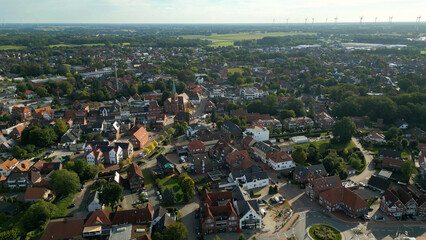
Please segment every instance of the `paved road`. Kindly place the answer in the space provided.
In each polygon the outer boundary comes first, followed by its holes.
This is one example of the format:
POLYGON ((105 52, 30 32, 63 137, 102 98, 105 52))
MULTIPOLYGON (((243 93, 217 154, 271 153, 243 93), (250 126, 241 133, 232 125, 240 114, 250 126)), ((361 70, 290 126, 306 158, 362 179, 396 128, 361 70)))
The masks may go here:
POLYGON ((375 172, 374 168, 374 164, 372 161, 373 157, 372 153, 364 149, 357 139, 356 138, 352 138, 352 140, 355 144, 361 151, 363 154, 366 161, 367 166, 361 174, 354 176, 350 178, 351 180, 358 183, 361 182, 367 183, 367 182, 371 175, 373 175, 375 172))
POLYGON ((74 203, 76 207, 70 209, 69 214, 73 214, 73 218, 86 218, 86 217, 89 213, 87 209, 88 201, 90 194, 90 189, 94 182, 94 179, 90 181, 86 182, 82 191, 77 193, 74 197, 72 203, 74 203))

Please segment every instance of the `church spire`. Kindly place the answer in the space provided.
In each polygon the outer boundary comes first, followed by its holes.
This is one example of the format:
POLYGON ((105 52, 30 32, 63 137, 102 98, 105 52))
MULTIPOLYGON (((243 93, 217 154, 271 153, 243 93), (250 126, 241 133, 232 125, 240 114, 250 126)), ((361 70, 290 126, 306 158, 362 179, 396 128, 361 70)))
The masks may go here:
POLYGON ((175 95, 176 93, 176 89, 175 82, 173 79, 173 81, 172 85, 173 83, 172 88, 172 95, 175 95))

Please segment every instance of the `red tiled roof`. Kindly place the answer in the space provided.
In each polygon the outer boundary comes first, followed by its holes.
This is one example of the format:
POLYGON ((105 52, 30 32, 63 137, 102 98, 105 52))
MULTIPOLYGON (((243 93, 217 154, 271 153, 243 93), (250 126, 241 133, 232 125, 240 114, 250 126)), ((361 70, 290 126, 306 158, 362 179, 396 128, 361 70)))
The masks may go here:
POLYGON ((24 199, 43 199, 44 194, 46 189, 42 188, 34 187, 36 188, 27 188, 26 190, 24 199))
POLYGON ((268 153, 266 154, 266 158, 271 160, 277 163, 281 162, 292 161, 293 161, 292 157, 287 153, 286 152, 276 151, 277 152, 268 153))
POLYGON ((205 147, 204 142, 202 141, 197 140, 190 142, 188 145, 188 149, 191 151, 195 149, 204 149, 205 147))
POLYGON ((342 186, 341 180, 339 176, 337 175, 333 175, 335 176, 321 177, 314 179, 313 183, 313 189, 315 192, 319 191, 323 191, 334 188, 342 186))
POLYGON ((66 220, 56 221, 50 221, 45 230, 40 240, 53 240, 70 239, 79 236, 81 236, 83 231, 84 219, 64 219, 66 220))
POLYGON ((238 150, 228 154, 226 157, 226 162, 229 164, 231 171, 238 170, 244 170, 252 166, 253 164, 251 160, 247 151, 245 150, 238 150))

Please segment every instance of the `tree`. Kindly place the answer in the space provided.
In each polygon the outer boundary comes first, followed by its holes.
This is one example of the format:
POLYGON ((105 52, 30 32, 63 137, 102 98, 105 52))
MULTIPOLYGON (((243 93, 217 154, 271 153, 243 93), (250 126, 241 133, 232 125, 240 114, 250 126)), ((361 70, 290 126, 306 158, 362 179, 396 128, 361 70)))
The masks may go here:
POLYGON ((193 191, 194 185, 194 181, 189 177, 187 177, 182 181, 181 186, 184 197, 184 201, 188 201, 191 200, 194 195, 194 189, 193 191))
POLYGON ((194 82, 195 80, 195 76, 193 72, 189 70, 184 70, 180 72, 179 72, 177 77, 180 82, 194 82))
POLYGON ((148 146, 148 147, 151 151, 155 149, 155 147, 153 143, 150 143, 148 146))
POLYGON ((22 219, 23 224, 27 232, 28 232, 37 228, 43 225, 52 217, 56 207, 54 204, 41 200, 34 203, 36 204, 31 205, 29 209, 27 210, 26 210, 25 214, 22 219))
POLYGON ((296 163, 300 164, 304 163, 307 159, 307 157, 306 153, 303 148, 298 147, 291 155, 291 156, 296 163))
POLYGON ((354 168, 359 170, 362 166, 362 163, 360 159, 358 158, 351 157, 350 162, 351 166, 354 168))
POLYGON ((176 201, 176 196, 173 190, 169 188, 166 188, 163 192, 164 201, 162 202, 167 205, 171 205, 175 203, 176 201))
POLYGON ((291 118, 296 116, 294 110, 282 110, 280 113, 280 118, 282 119, 291 118))
POLYGON ((160 141, 164 141, 165 137, 162 135, 159 136, 160 141))
POLYGON ((61 137, 68 129, 67 125, 66 125, 65 121, 61 120, 63 119, 58 119, 55 124, 54 129, 54 130, 58 137, 61 137))
POLYGON ((239 236, 238 240, 246 240, 245 236, 242 232, 239 236))
POLYGON ((340 120, 336 121, 334 125, 333 124, 332 132, 334 137, 338 142, 343 143, 348 143, 356 132, 356 127, 355 125, 350 118, 346 117, 345 117, 340 120))
POLYGON ((170 127, 167 131, 169 134, 174 135, 175 133, 175 129, 171 128, 170 127))
POLYGON ((151 151, 147 148, 144 148, 143 152, 145 153, 143 154, 147 154, 151 151))
POLYGON ((35 91, 38 96, 41 97, 48 97, 50 95, 46 88, 42 87, 38 87, 35 91))
POLYGON ((163 231, 163 235, 165 240, 183 240, 187 239, 188 235, 188 231, 185 225, 181 222, 176 222, 169 224, 163 231))
POLYGON ((306 116, 306 112, 304 107, 304 103, 301 101, 297 99, 293 99, 284 105, 284 109, 286 109, 293 110, 295 113, 297 117, 304 116, 306 116))
POLYGON ((401 172, 403 176, 403 178, 407 181, 409 180, 412 174, 416 174, 417 172, 417 170, 414 164, 411 160, 405 160, 401 168, 401 172))
POLYGON ((394 126, 390 128, 389 128, 387 132, 385 134, 386 140, 390 140, 395 139, 402 135, 402 130, 394 126))
POLYGON ((153 142, 153 145, 156 147, 158 147, 159 144, 158 143, 155 139, 153 142))
POLYGON ((63 197, 65 197, 76 192, 80 187, 80 181, 79 177, 76 172, 65 170, 67 169, 62 169, 64 170, 60 170, 56 171, 52 174, 50 182, 54 193, 63 197))
POLYGON ((123 187, 115 183, 107 183, 102 190, 99 195, 99 202, 103 205, 109 206, 113 209, 114 209, 118 202, 123 200, 123 187))
POLYGON ((159 232, 155 232, 153 235, 152 240, 164 240, 163 235, 159 232))

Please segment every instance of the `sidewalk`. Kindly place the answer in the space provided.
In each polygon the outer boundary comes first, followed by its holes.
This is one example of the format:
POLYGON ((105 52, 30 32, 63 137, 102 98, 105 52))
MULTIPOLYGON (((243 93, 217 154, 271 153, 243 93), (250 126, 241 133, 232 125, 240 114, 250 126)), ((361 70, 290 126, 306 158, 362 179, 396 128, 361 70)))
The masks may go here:
POLYGON ((294 213, 292 217, 290 219, 280 231, 280 232, 284 232, 288 231, 288 230, 298 218, 299 217, 299 213, 294 213))

